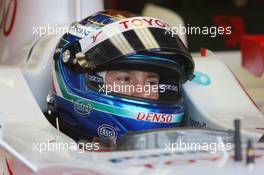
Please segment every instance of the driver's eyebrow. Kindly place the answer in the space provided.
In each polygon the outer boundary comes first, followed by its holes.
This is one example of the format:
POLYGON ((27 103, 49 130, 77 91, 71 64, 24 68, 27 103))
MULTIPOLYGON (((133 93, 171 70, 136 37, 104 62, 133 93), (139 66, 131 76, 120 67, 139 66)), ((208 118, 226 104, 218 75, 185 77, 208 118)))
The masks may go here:
POLYGON ((121 75, 119 74, 124 75, 130 74, 126 71, 120 70, 122 71, 115 72, 116 75, 121 75))
POLYGON ((116 70, 114 71, 121 72, 126 72, 127 74, 128 70, 116 70))
POLYGON ((160 78, 159 75, 153 73, 149 73, 151 74, 147 75, 147 78, 155 78, 159 79, 160 78))

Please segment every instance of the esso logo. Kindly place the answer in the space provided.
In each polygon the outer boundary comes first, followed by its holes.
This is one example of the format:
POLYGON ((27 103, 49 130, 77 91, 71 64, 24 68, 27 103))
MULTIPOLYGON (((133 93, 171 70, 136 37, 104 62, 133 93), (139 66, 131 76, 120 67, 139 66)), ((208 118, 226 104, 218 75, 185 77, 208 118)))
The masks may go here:
POLYGON ((0 31, 4 33, 2 34, 5 36, 9 36, 11 33, 14 26, 16 16, 17 8, 17 0, 0 0, 0 31))
POLYGON ((99 126, 97 131, 99 136, 107 139, 116 139, 117 135, 116 130, 111 126, 106 124, 102 124, 104 125, 99 126))

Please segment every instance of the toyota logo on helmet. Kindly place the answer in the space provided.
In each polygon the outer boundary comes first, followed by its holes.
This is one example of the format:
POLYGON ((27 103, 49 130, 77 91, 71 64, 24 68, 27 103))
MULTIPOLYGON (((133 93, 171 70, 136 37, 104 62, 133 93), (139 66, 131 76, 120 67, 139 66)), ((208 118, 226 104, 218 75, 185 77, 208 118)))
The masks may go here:
POLYGON ((72 24, 69 32, 62 37, 58 44, 54 55, 53 78, 53 89, 52 100, 49 100, 49 106, 53 113, 59 116, 62 131, 64 131, 78 139, 100 137, 111 140, 120 138, 129 131, 141 131, 160 128, 177 127, 181 126, 184 116, 184 108, 182 94, 182 84, 193 78, 194 64, 191 56, 185 46, 177 35, 172 36, 165 33, 171 27, 166 23, 156 18, 135 16, 124 12, 110 10, 96 13, 86 18, 80 22, 72 24), (129 87, 130 92, 124 92, 123 86, 129 87))

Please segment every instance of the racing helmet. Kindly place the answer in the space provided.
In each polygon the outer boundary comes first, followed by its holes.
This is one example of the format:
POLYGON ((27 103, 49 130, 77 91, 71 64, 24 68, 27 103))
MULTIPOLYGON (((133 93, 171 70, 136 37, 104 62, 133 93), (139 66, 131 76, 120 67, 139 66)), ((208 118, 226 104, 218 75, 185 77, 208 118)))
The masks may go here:
POLYGON ((59 117, 61 127, 65 128, 70 136, 88 139, 90 138, 97 137, 109 140, 115 140, 123 136, 128 132, 132 132, 164 128, 178 127, 182 125, 185 111, 182 94, 182 84, 193 78, 194 64, 191 56, 177 34, 171 35, 172 28, 166 23, 159 19, 150 17, 138 16, 125 12, 109 10, 96 13, 86 18, 79 22, 72 24, 68 33, 64 34, 58 44, 54 54, 53 77, 52 79, 53 91, 48 101, 49 109, 59 117), (106 93, 105 83, 107 71, 119 71, 119 70, 132 71, 132 70, 153 72, 159 76, 159 81, 156 88, 158 94, 158 98, 154 99, 145 98, 119 93, 113 90, 106 93))

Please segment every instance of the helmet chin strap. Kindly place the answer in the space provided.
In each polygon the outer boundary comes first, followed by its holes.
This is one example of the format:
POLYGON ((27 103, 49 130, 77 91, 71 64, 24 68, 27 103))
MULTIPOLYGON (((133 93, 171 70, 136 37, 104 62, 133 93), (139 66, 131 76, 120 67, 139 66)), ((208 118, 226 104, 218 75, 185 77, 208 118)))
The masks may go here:
POLYGON ((103 78, 103 82, 105 82, 106 75, 107 71, 100 71, 102 72, 98 72, 97 75, 103 78))

